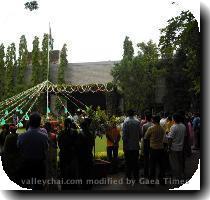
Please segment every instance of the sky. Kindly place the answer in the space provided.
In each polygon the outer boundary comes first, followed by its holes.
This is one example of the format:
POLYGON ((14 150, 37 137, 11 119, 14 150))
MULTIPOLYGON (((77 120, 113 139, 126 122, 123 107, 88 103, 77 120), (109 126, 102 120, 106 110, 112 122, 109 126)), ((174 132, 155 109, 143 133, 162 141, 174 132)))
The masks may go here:
POLYGON ((28 44, 28 50, 32 51, 32 42, 35 36, 40 37, 40 45, 44 33, 48 33, 49 29, 49 23, 50 21, 52 35, 54 39, 54 49, 61 49, 64 43, 67 43, 68 53, 68 62, 91 62, 98 61, 121 60, 123 52, 123 43, 125 36, 129 36, 133 43, 136 53, 137 51, 136 45, 140 42, 148 42, 150 39, 158 43, 160 35, 159 29, 165 27, 169 19, 180 14, 181 10, 190 10, 199 22, 200 18, 200 0, 38 0, 39 5, 39 9, 32 12, 24 9, 24 4, 27 0, 1 0, 0 13, 0 43, 4 43, 6 46, 13 42, 18 46, 21 35, 25 34, 28 44))

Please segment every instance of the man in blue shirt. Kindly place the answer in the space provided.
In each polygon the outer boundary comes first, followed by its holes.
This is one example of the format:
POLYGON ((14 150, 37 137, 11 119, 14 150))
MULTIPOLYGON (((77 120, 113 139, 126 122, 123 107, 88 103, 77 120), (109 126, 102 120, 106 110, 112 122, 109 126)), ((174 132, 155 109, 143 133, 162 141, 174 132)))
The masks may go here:
POLYGON ((29 129, 23 134, 19 136, 17 143, 19 149, 21 154, 22 159, 21 178, 21 184, 23 184, 27 187, 40 190, 43 189, 43 182, 45 178, 46 174, 46 159, 48 147, 48 139, 47 135, 43 133, 40 129, 41 117, 39 113, 35 112, 30 115, 29 122, 29 129), (25 183, 24 184, 24 180, 29 182, 25 183))
POLYGON ((123 148, 125 157, 126 167, 126 177, 129 179, 131 179, 133 174, 133 178, 137 181, 139 181, 139 166, 138 168, 139 151, 140 147, 139 144, 141 137, 141 129, 140 122, 134 116, 134 112, 133 110, 129 110, 128 113, 128 118, 124 121, 123 126, 123 132, 122 136, 123 144, 123 148))

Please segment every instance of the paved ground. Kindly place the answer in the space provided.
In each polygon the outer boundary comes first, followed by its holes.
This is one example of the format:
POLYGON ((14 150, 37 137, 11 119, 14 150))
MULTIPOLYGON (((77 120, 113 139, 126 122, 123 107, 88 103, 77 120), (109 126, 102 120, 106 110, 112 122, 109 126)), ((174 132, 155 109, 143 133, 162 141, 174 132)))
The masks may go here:
MULTIPOLYGON (((161 192, 168 191, 169 188, 174 188, 179 187, 174 181, 173 179, 167 179, 167 184, 163 186, 159 184, 153 185, 154 186, 149 185, 147 180, 143 179, 143 170, 144 169, 140 168, 140 180, 138 184, 134 184, 133 182, 128 182, 128 180, 124 179, 123 180, 124 175, 124 171, 113 175, 108 175, 108 177, 103 181, 107 181, 107 184, 103 185, 99 184, 95 185, 92 189, 94 191, 122 191, 141 192, 153 192, 151 191, 157 192, 155 191, 161 192)), ((200 151, 198 150, 193 152, 191 156, 191 157, 186 158, 185 180, 190 180, 197 169, 200 158, 200 151)))

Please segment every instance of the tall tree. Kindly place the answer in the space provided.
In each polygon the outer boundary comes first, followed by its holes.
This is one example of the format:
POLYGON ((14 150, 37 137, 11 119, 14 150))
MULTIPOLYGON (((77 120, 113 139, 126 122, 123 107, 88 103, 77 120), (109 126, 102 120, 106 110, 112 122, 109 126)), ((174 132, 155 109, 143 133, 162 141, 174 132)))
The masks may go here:
POLYGON ((35 85, 41 82, 40 79, 41 79, 40 76, 42 72, 40 70, 40 54, 39 43, 39 39, 36 35, 33 41, 32 59, 32 78, 31 76, 32 85, 35 85))
POLYGON ((158 62, 159 54, 157 45, 151 40, 150 41, 146 43, 142 42, 137 44, 137 47, 139 47, 138 56, 142 57, 142 59, 144 59, 146 63, 152 64, 151 65, 151 66, 155 65, 158 62))
POLYGON ((173 59, 174 52, 178 51, 180 48, 186 55, 186 59, 185 74, 193 83, 191 88, 188 88, 198 95, 200 92, 200 80, 201 66, 200 59, 201 61, 200 48, 200 34, 199 30, 198 23, 193 15, 190 11, 182 11, 180 15, 169 20, 168 21, 168 25, 164 28, 161 29, 161 35, 159 43, 160 48, 163 58, 167 58, 173 59))
POLYGON ((24 89, 26 85, 25 76, 25 72, 28 65, 28 54, 27 43, 26 39, 24 35, 22 35, 20 39, 19 48, 18 66, 17 73, 17 79, 18 91, 20 91, 24 89))
POLYGON ((5 64, 4 59, 5 55, 4 48, 5 48, 3 44, 1 44, 0 47, 0 95, 1 93, 0 97, 0 101, 3 100, 5 93, 5 74, 6 76, 5 64))
POLYGON ((174 58, 172 63, 169 68, 168 66, 165 74, 166 82, 166 88, 167 88, 165 97, 164 98, 165 106, 166 110, 173 112, 175 112, 179 110, 189 110, 191 105, 192 100, 191 97, 189 89, 191 83, 188 77, 183 74, 185 73, 184 69, 186 65, 187 59, 186 61, 186 56, 183 50, 179 49, 174 56, 174 58))
POLYGON ((39 8, 38 5, 37 1, 28 1, 23 5, 25 5, 25 9, 29 9, 30 11, 37 10, 39 8))
MULTIPOLYGON (((180 76, 187 77, 191 83, 187 89, 186 87, 186 93, 191 93, 191 98, 193 102, 194 109, 199 109, 200 95, 201 62, 200 45, 200 34, 199 30, 198 23, 192 13, 188 11, 182 11, 180 15, 169 20, 168 19, 168 24, 165 28, 161 29, 161 35, 159 43, 160 48, 162 57, 170 63, 167 67, 172 67, 176 59, 177 62, 177 55, 181 55, 176 52, 182 52, 183 55, 184 53, 186 58, 184 61, 185 63, 180 64, 181 59, 180 58, 179 63, 183 68, 178 67, 180 71, 180 76)), ((166 69, 167 71, 171 71, 170 69, 166 69)))
MULTIPOLYGON (((66 83, 65 82, 65 76, 64 78, 65 71, 68 65, 67 54, 67 46, 68 45, 64 44, 61 50, 60 57, 60 63, 58 67, 57 79, 57 83, 60 84, 66 83)), ((61 112, 63 108, 57 96, 56 101, 56 108, 58 111, 58 113, 61 112)), ((61 96, 60 98, 62 102, 65 102, 65 98, 64 98, 61 96)))
POLYGON ((6 82, 5 87, 6 97, 12 96, 14 94, 15 90, 15 81, 16 65, 16 48, 14 43, 12 43, 12 44, 8 46, 6 56, 6 64, 5 62, 6 68, 6 82))
POLYGON ((65 79, 64 74, 66 69, 68 65, 67 54, 67 46, 68 45, 64 44, 61 51, 60 56, 60 63, 58 67, 58 71, 57 80, 58 84, 60 84, 65 83, 65 79))
POLYGON ((132 42, 129 38, 130 37, 126 36, 124 41, 123 48, 124 49, 123 58, 124 59, 132 60, 132 59, 134 55, 134 50, 132 42))
POLYGON ((120 63, 116 64, 112 71, 112 74, 114 78, 114 82, 117 86, 119 91, 121 91, 124 97, 126 109, 131 107, 134 108, 138 111, 141 111, 147 109, 152 109, 154 105, 155 86, 157 75, 157 71, 156 66, 158 59, 158 54, 157 47, 151 40, 147 43, 139 43, 138 47, 140 48, 139 54, 131 59, 130 61, 127 56, 123 58, 120 63), (150 54, 151 51, 154 54, 150 54), (150 49, 150 51, 147 50, 150 49))
POLYGON ((41 77, 40 82, 46 81, 44 80, 47 80, 48 62, 48 42, 49 42, 48 38, 48 34, 44 34, 42 42, 42 46, 41 59, 41 66, 40 66, 42 73, 42 77, 41 75, 40 79, 41 77))

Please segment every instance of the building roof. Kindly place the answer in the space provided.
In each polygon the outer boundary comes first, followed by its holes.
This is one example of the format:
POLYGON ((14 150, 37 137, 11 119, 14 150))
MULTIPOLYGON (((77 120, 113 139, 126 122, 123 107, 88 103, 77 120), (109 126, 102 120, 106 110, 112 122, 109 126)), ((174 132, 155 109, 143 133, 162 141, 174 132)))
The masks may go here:
MULTIPOLYGON (((96 62, 76 63, 69 63, 67 68, 65 71, 65 79, 66 83, 70 83, 74 85, 83 85, 87 84, 98 83, 105 84, 112 81, 113 79, 112 74, 111 76, 111 71, 114 66, 115 63, 118 63, 115 61, 102 61, 100 62, 96 62)), ((57 76, 57 70, 58 66, 56 64, 52 64, 50 69, 50 73, 51 81, 56 84, 57 76)))

